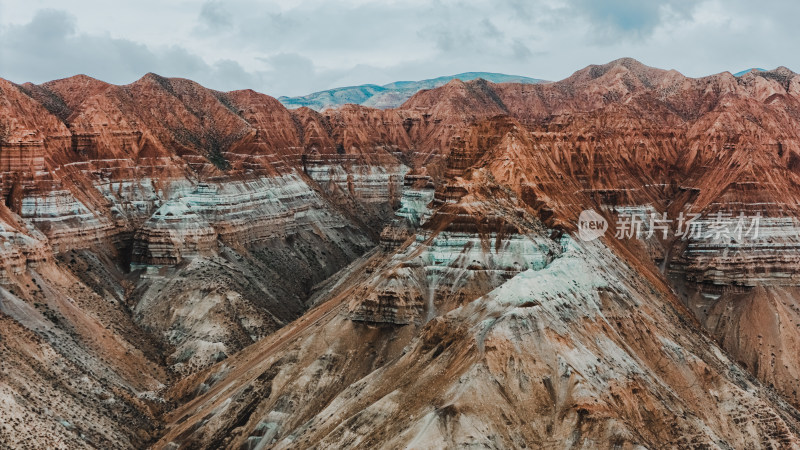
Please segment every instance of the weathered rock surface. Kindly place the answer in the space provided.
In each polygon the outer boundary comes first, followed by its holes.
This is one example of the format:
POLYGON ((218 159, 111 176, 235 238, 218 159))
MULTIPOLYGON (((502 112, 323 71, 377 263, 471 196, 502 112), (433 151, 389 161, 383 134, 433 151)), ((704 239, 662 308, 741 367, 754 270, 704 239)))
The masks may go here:
MULTIPOLYGON (((520 251, 493 236, 485 235, 483 245, 448 231, 422 231, 418 240, 385 256, 375 254, 347 271, 343 287, 331 290, 331 297, 297 321, 227 361, 176 386, 172 393, 182 402, 193 399, 167 416, 171 426, 156 447, 191 446, 231 447, 264 445, 278 448, 326 446, 456 447, 470 445, 509 448, 570 445, 600 447, 797 446, 797 418, 795 410, 739 367, 684 317, 687 312, 651 263, 602 243, 580 244, 566 236, 557 239, 527 210, 513 214, 513 195, 487 197, 478 191, 491 186, 477 183, 463 187, 468 191, 456 205, 474 208, 471 218, 486 210, 516 218, 519 246, 533 251, 520 251), (412 321, 422 313, 425 285, 434 283, 436 312, 428 320, 412 321), (502 255, 507 276, 493 277, 485 265, 502 255), (513 270, 521 261, 528 261, 528 270, 513 270), (463 269, 461 261, 477 262, 476 267, 463 269)), ((464 230, 468 222, 454 222, 464 230)))
POLYGON ((799 299, 800 77, 786 69, 693 79, 625 59, 586 68, 559 82, 537 85, 453 81, 439 88, 417 93, 398 109, 380 110, 350 105, 320 113, 307 108, 288 111, 276 100, 252 91, 216 92, 185 80, 149 75, 125 87, 81 76, 38 85, 0 82, 0 301, 1 401, 10 413, 0 424, 2 444, 23 446, 25 432, 35 436, 30 446, 204 448, 520 446, 798 448, 799 299), (651 215, 695 215, 706 232, 690 235, 647 233, 651 215), (741 239, 713 232, 715 216, 760 216, 758 235, 741 239), (598 241, 577 242, 576 221, 582 210, 592 208, 609 221, 609 230, 598 241), (644 222, 640 239, 615 238, 619 217, 633 214, 644 222))

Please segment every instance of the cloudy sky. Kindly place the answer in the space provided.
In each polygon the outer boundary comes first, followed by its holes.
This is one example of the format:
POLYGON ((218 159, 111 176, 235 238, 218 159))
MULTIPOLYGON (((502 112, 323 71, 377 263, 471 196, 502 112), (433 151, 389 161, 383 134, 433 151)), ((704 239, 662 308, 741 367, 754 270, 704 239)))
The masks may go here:
POLYGON ((558 80, 591 63, 603 63, 629 55, 651 66, 678 70, 689 77, 754 67, 772 68, 782 65, 800 71, 800 36, 796 24, 800 14, 800 2, 777 0, 609 0, 493 0, 459 1, 436 0, 370 1, 140 0, 133 2, 98 0, 0 0, 0 76, 15 82, 40 82, 82 73, 113 83, 126 84, 149 72, 192 79, 212 88, 224 90, 250 88, 273 95, 298 95, 339 86, 421 79, 470 71, 488 71, 558 80))

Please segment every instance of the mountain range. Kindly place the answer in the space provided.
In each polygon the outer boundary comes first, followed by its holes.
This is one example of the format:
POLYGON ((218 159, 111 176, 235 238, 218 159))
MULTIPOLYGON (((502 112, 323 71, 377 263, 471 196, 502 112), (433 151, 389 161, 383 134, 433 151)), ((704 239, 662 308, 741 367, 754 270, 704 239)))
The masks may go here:
POLYGON ((483 79, 495 83, 511 83, 532 84, 543 83, 547 81, 528 77, 486 72, 468 72, 455 75, 417 81, 399 81, 380 86, 372 84, 344 87, 317 92, 303 96, 291 97, 282 96, 277 99, 286 107, 292 109, 305 106, 319 111, 348 104, 357 104, 380 109, 396 108, 420 90, 432 89, 443 85, 455 79, 463 81, 471 81, 477 79, 483 79))
POLYGON ((319 111, 306 107, 288 109, 274 98, 249 90, 219 92, 189 80, 149 74, 124 87, 81 76, 37 84, 0 81, 0 446, 6 448, 749 448, 798 448, 800 438, 800 76, 786 68, 693 78, 625 58, 581 69, 562 81, 535 84, 453 80, 418 92, 396 108, 381 109, 351 104, 319 111), (724 227, 739 217, 748 218, 744 232, 724 227), (586 237, 586 216, 597 226, 586 237))

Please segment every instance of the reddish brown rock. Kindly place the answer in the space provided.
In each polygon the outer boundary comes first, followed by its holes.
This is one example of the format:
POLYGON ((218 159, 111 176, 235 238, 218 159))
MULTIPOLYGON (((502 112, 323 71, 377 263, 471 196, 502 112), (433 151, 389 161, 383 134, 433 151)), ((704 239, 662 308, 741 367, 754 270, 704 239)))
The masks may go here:
POLYGON ((727 73, 694 79, 624 59, 582 70, 559 82, 531 86, 457 81, 415 95, 399 108, 381 111, 352 105, 319 113, 303 108, 289 112, 274 99, 251 91, 215 92, 190 81, 150 75, 123 87, 80 76, 38 85, 0 82, 0 166, 3 320, 20 338, 2 349, 20 368, 0 390, 17 419, 44 441, 77 445, 72 428, 101 424, 87 446, 141 447, 147 440, 201 447, 310 446, 558 446, 797 447, 798 296, 798 207, 800 203, 800 77, 784 68, 735 77, 727 73), (707 228, 715 213, 761 214, 762 234, 748 241, 708 237, 614 239, 619 214, 702 214, 707 228), (609 232, 593 243, 576 242, 576 219, 589 207, 610 221, 609 232), (83 387, 57 388, 54 381, 79 376, 121 411, 82 397, 83 387), (25 378, 52 395, 26 397, 25 378), (63 397, 58 419, 40 412, 37 403, 53 410, 63 397), (319 305, 295 321, 309 304, 319 305))

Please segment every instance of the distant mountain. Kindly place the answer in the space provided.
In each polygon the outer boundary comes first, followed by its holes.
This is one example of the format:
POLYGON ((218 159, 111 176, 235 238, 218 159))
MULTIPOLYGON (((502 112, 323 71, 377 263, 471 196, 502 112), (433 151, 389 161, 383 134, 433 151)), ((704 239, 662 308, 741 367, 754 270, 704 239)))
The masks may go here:
POLYGON ((764 72, 767 70, 760 68, 750 68, 745 70, 738 72, 733 75, 736 77, 740 77, 750 72, 755 71, 760 72, 764 72))
POLYGON ((304 96, 290 97, 282 96, 277 99, 288 108, 293 109, 305 106, 319 111, 330 107, 334 107, 350 103, 382 109, 394 108, 399 106, 414 94, 425 89, 432 89, 444 85, 454 79, 469 81, 481 78, 494 83, 518 83, 529 84, 546 83, 547 81, 528 77, 486 72, 468 72, 459 74, 418 81, 400 81, 387 84, 382 86, 370 84, 337 88, 313 93, 304 96))

